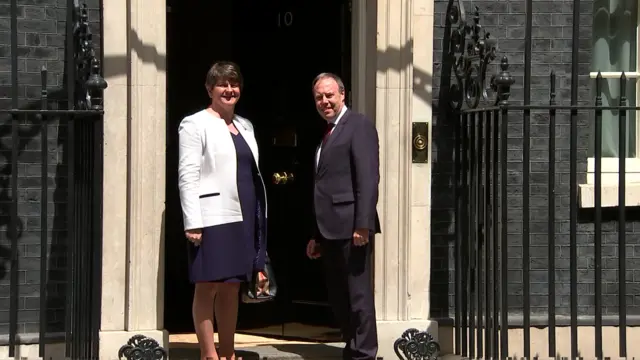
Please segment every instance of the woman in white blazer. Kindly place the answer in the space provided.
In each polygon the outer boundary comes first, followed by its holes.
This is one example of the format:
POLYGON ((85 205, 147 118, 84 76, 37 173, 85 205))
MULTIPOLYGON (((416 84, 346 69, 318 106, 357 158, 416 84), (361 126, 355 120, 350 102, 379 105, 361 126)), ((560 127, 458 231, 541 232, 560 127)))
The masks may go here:
POLYGON ((208 108, 186 117, 181 122, 179 128, 179 186, 185 233, 188 240, 190 257, 189 272, 190 281, 195 284, 193 307, 193 319, 203 359, 235 359, 234 348, 234 335, 236 327, 240 284, 250 279, 256 272, 264 270, 266 249, 266 193, 258 165, 258 149, 251 122, 233 113, 240 96, 242 87, 242 76, 237 65, 230 62, 217 62, 207 73, 205 85, 212 102, 208 108), (214 345, 214 312, 219 334, 219 358, 214 345))

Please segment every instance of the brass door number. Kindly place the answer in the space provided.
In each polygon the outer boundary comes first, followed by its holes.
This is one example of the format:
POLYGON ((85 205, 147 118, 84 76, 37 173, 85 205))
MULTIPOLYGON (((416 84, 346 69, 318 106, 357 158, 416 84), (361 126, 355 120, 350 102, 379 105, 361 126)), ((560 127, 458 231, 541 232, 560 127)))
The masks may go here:
POLYGON ((412 125, 412 163, 424 163, 428 162, 428 123, 424 122, 414 122, 412 125))

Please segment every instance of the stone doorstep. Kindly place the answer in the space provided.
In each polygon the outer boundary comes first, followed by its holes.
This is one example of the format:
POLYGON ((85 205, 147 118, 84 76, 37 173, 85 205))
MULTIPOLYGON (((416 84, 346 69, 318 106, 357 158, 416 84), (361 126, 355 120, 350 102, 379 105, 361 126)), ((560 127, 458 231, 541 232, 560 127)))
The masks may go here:
MULTIPOLYGON (((342 360, 341 353, 345 343, 280 343, 282 344, 260 345, 236 348, 236 358, 242 357, 243 360, 304 360, 308 359, 315 360, 342 360)), ((170 347, 169 352, 169 360, 199 360, 199 349, 195 346, 180 346, 178 347, 170 347)), ((42 360, 36 357, 23 357, 21 358, 8 358, 5 360, 42 360)))
MULTIPOLYGON (((305 359, 322 360, 337 360, 342 359, 342 349, 345 343, 283 343, 279 344, 275 344, 240 347, 236 348, 236 357, 241 357, 245 360, 301 360, 305 359)), ((188 347, 170 347, 169 352, 169 360, 199 360, 199 350, 195 347, 190 346, 188 347)))

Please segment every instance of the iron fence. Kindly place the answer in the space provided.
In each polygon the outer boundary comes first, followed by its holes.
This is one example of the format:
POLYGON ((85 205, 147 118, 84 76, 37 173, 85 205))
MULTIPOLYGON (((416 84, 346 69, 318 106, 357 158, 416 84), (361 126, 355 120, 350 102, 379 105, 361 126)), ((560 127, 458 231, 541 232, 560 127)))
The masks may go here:
POLYGON ((617 79, 619 96, 615 104, 603 104, 604 86, 611 86, 599 71, 586 88, 593 91, 592 101, 580 99, 579 48, 580 0, 573 1, 573 30, 569 101, 558 101, 557 73, 548 74, 547 98, 532 98, 532 11, 531 0, 526 1, 526 12, 522 98, 514 101, 511 95, 515 79, 510 72, 508 58, 501 58, 498 73, 488 79, 485 75, 496 55, 496 43, 480 26, 479 9, 475 9, 472 19, 467 19, 462 2, 453 0, 449 3, 447 25, 450 36, 449 48, 444 50, 449 66, 443 70, 443 77, 451 75, 453 80, 448 92, 449 118, 454 124, 455 272, 454 353, 470 358, 546 357, 580 357, 584 349, 590 349, 598 359, 628 356, 628 309, 635 295, 628 292, 628 247, 629 217, 638 215, 627 208, 627 156, 629 149, 628 133, 637 108, 627 95, 631 81, 624 73, 617 79), (607 159, 603 153, 603 124, 617 122, 617 159, 607 159), (606 352, 603 331, 607 325, 617 328, 617 349, 606 352), (541 327, 547 332, 544 346, 533 348, 532 332, 541 327), (522 331, 522 345, 514 348, 509 329, 522 331), (593 334, 579 337, 588 341, 578 344, 580 326, 593 327, 593 334), (603 171, 603 161, 613 161, 615 180, 603 171), (618 193, 604 198, 603 190, 609 187, 618 193), (561 327, 569 328, 569 337, 559 337, 561 327), (570 343, 565 353, 560 350, 565 339, 570 343), (594 167, 587 166, 590 157, 594 167))
POLYGON ((18 24, 20 14, 17 0, 10 0, 10 74, 9 103, 3 103, 0 112, 4 128, 11 128, 6 140, 11 148, 1 150, 6 159, 0 180, 0 194, 3 218, 8 218, 4 237, 8 243, 8 249, 2 245, 2 253, 7 255, 3 262, 9 264, 7 283, 3 272, 1 281, 8 285, 8 292, 1 295, 8 297, 8 335, 9 357, 19 356, 18 345, 35 341, 39 344, 39 356, 44 358, 46 345, 53 342, 66 344, 66 357, 74 359, 94 359, 98 357, 98 332, 100 323, 102 211, 102 91, 107 85, 101 75, 100 62, 96 55, 89 25, 86 5, 80 5, 77 0, 67 0, 64 84, 61 89, 48 89, 50 73, 44 66, 40 72, 40 99, 33 102, 25 92, 20 71, 21 49, 18 24), (37 308, 37 316, 30 320, 37 322, 38 336, 29 340, 25 334, 30 327, 20 321, 19 317, 29 300, 38 298, 38 304, 30 308, 37 308), (38 279, 32 279, 21 263, 29 263, 33 258, 39 258, 38 279), (39 179, 31 177, 22 178, 18 175, 25 168, 39 174, 39 179), (35 207, 36 216, 24 217, 23 206, 35 207), (62 149, 61 153, 53 153, 50 144, 52 137, 62 149), (35 153, 37 160, 24 162, 26 152, 35 153), (60 322, 62 327, 51 326, 52 322, 60 322), (37 251, 31 251, 32 244, 39 247, 37 251), (26 192, 27 203, 20 200, 26 192), (39 148, 31 146, 39 141, 39 148))

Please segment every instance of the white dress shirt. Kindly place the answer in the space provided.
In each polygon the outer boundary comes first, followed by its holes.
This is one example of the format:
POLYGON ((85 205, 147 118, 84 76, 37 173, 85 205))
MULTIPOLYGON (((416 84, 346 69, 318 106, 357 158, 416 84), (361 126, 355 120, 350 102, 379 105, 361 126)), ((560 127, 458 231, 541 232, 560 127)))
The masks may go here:
MULTIPOLYGON (((328 136, 330 136, 330 135, 338 124, 340 120, 346 112, 348 107, 344 104, 340 112, 334 121, 330 121, 329 123, 333 123, 335 125, 334 126, 331 130, 328 136)), ((320 155, 322 148, 323 142, 321 141, 316 152, 316 168, 317 168, 319 161, 320 155)))

